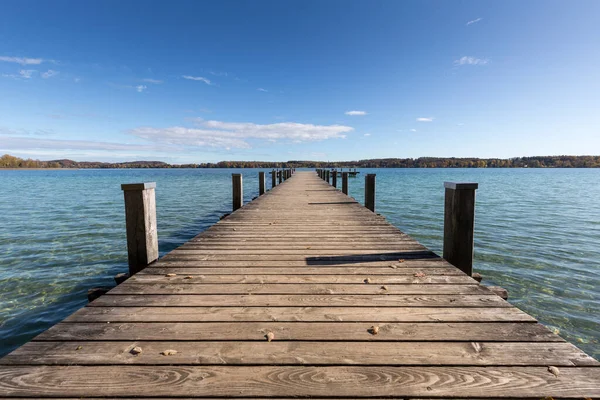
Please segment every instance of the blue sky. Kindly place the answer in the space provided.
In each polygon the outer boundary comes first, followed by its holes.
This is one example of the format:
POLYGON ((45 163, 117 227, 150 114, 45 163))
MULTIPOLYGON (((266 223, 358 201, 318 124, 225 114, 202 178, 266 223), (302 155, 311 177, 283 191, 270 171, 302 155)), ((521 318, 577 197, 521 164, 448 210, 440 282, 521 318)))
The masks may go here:
POLYGON ((160 160, 176 163, 228 160, 286 160, 297 159, 344 160, 389 157, 451 156, 498 157, 600 154, 600 1, 211 1, 19 1, 3 1, 0 16, 0 152, 29 158, 113 161, 160 160))

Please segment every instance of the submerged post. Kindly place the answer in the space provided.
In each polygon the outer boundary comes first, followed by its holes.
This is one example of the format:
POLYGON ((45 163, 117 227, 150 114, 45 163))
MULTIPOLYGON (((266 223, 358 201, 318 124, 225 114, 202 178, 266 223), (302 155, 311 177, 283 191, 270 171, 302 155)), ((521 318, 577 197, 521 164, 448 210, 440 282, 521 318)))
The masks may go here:
POLYGON ((271 172, 272 184, 272 188, 273 188, 277 185, 276 178, 276 172, 274 168, 271 172))
POLYGON ((367 174, 365 177, 365 207, 374 212, 375 212, 375 202, 376 180, 376 174, 367 174))
POLYGON ((259 173, 259 195, 263 195, 265 192, 266 183, 265 182, 265 172, 261 171, 259 173))
POLYGON ((242 174, 232 174, 233 199, 233 211, 235 211, 243 206, 243 191, 242 174))
POLYGON ((348 172, 342 172, 342 192, 347 195, 348 195, 348 172))
POLYGON ((445 182, 444 234, 443 247, 443 258, 456 267, 465 272, 468 276, 472 276, 474 239, 475 190, 478 188, 478 183, 465 183, 445 182))
POLYGON ((332 186, 336 188, 337 188, 337 170, 334 170, 332 173, 332 186))
POLYGON ((129 272, 130 276, 142 270, 151 263, 158 259, 158 240, 156 214, 155 190, 156 184, 154 181, 149 183, 123 184, 120 186, 124 193, 126 221, 126 228, 128 255, 129 272))

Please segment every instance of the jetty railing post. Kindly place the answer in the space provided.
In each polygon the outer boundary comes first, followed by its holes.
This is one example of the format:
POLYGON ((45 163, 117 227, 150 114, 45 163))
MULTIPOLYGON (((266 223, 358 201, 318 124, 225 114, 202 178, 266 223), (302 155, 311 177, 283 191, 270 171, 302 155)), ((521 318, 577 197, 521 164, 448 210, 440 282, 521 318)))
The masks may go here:
POLYGON ((266 183, 265 180, 265 172, 261 171, 259 173, 259 195, 263 195, 265 192, 266 183))
POLYGON ((333 187, 337 188, 337 170, 334 170, 332 173, 333 177, 332 175, 332 183, 333 187))
POLYGON ((233 200, 233 211, 235 211, 243 206, 243 189, 242 174, 232 174, 233 200))
POLYGON ((347 195, 348 195, 348 172, 342 172, 342 192, 347 195))
POLYGON ((330 171, 328 168, 326 171, 326 181, 329 185, 330 181, 330 171))
POLYGON ((142 270, 151 263, 158 259, 158 241, 155 192, 156 182, 149 183, 123 184, 120 186, 124 193, 126 224, 129 272, 130 276, 142 270))
POLYGON ((479 183, 465 183, 445 182, 444 232, 443 247, 443 258, 451 264, 463 271, 469 276, 472 276, 473 264, 474 238, 475 193, 479 183))
POLYGON ((282 178, 282 174, 283 175, 281 170, 278 170, 277 175, 278 173, 278 184, 281 184, 283 180, 282 178))
POLYGON ((375 198, 376 184, 376 174, 367 174, 365 177, 365 207, 374 212, 375 212, 375 202, 376 196, 375 198))
POLYGON ((276 178, 276 172, 274 168, 271 172, 272 184, 272 188, 273 188, 277 185, 276 178))

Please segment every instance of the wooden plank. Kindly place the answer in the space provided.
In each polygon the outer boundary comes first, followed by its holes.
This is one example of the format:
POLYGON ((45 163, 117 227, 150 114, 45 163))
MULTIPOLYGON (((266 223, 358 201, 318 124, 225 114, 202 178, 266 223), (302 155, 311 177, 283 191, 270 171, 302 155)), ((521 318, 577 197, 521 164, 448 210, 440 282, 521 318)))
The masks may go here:
POLYGON ((221 278, 226 280, 228 275, 246 276, 250 277, 254 275, 267 276, 275 275, 299 277, 298 279, 305 278, 318 280, 320 275, 331 276, 331 283, 338 279, 356 279, 351 277, 356 275, 373 277, 378 274, 382 279, 412 279, 415 274, 424 274, 423 283, 428 283, 427 279, 448 279, 448 283, 454 283, 453 279, 471 279, 455 268, 437 268, 428 266, 419 268, 396 267, 392 268, 388 266, 380 267, 360 267, 350 268, 341 266, 295 267, 282 267, 275 265, 268 267, 236 267, 236 265, 244 265, 243 261, 227 267, 196 266, 195 262, 185 262, 183 263, 154 264, 135 276, 133 282, 153 275, 163 276, 169 273, 174 273, 178 275, 200 275, 208 277, 210 275, 219 275, 215 279, 221 278))
POLYGON ((166 261, 188 261, 192 260, 203 261, 211 260, 220 261, 304 261, 309 265, 315 265, 327 261, 336 263, 359 262, 391 261, 415 259, 423 259, 438 258, 438 256, 428 251, 420 251, 408 250, 403 252, 372 254, 337 255, 324 255, 316 254, 309 256, 301 254, 274 254, 270 255, 258 254, 242 254, 235 252, 232 254, 192 254, 170 253, 162 259, 166 261))
POLYGON ((565 398, 600 397, 600 368, 563 367, 558 377, 549 372, 547 367, 423 367, 309 366, 252 366, 246 367, 224 366, 11 366, 0 369, 0 396, 89 396, 91 392, 95 397, 108 396, 196 396, 200 393, 203 397, 216 396, 232 397, 247 396, 285 397, 304 396, 330 396, 333 392, 338 397, 401 397, 405 396, 430 397, 477 397, 540 398, 551 396, 565 398))
MULTIPOLYGON (((176 283, 168 281, 164 283, 140 283, 132 282, 125 285, 120 285, 111 290, 111 294, 120 295, 146 295, 197 294, 201 295, 220 294, 255 294, 278 295, 282 294, 359 295, 379 294, 396 295, 423 294, 432 295, 483 295, 492 293, 486 287, 479 285, 475 281, 471 284, 455 284, 451 285, 437 284, 386 285, 370 284, 363 283, 359 284, 242 284, 228 284, 176 283)), ((192 282, 193 278, 187 280, 192 282)))
POLYGON ((489 341, 562 342, 563 340, 540 324, 534 323, 490 323, 486 322, 476 323, 379 323, 379 333, 375 335, 370 333, 371 323, 363 322, 336 322, 326 323, 316 322, 312 323, 302 322, 251 322, 237 323, 233 322, 173 323, 117 323, 113 324, 89 323, 59 323, 36 337, 35 341, 100 340, 147 340, 154 341, 168 338, 175 341, 184 340, 204 340, 265 341, 267 332, 273 332, 277 341, 443 341, 489 341))
POLYGON ((465 275, 427 275, 419 270, 410 275, 378 275, 371 277, 368 272, 361 275, 320 274, 316 275, 276 274, 267 275, 261 274, 229 274, 225 275, 219 274, 203 274, 201 269, 195 270, 194 274, 186 272, 192 268, 182 269, 181 274, 174 276, 165 276, 173 271, 156 274, 138 274, 128 279, 129 283, 144 284, 153 283, 172 284, 325 284, 329 285, 346 284, 364 284, 364 280, 368 278, 371 285, 401 285, 450 284, 461 285, 478 284, 475 280, 465 275), (194 277, 189 280, 189 276, 194 277))
POLYGON ((175 260, 171 261, 162 259, 152 264, 149 268, 158 267, 169 267, 173 266, 182 267, 194 267, 198 268, 205 267, 237 268, 242 267, 261 267, 266 268, 273 267, 277 268, 282 267, 301 267, 303 268, 296 268, 297 274, 309 269, 304 267, 315 267, 346 268, 347 270, 359 268, 391 268, 397 271, 406 268, 454 268, 454 274, 462 275, 463 272, 451 266, 439 258, 417 259, 406 259, 401 264, 397 260, 355 261, 317 260, 313 259, 289 260, 223 260, 205 259, 203 257, 200 259, 191 258, 186 260, 175 260))
POLYGON ((487 308, 479 308, 387 307, 383 308, 379 307, 86 307, 76 312, 66 319, 65 322, 224 322, 263 321, 267 322, 280 321, 329 322, 333 321, 360 322, 536 322, 534 318, 515 307, 487 308))
POLYGON ((493 366, 600 366, 599 362, 567 343, 427 342, 400 342, 396 343, 376 342, 363 343, 350 353, 346 342, 221 342, 125 341, 95 342, 81 341, 77 342, 29 342, 0 361, 5 365, 124 365, 128 364, 143 365, 224 365, 380 365, 401 366, 420 365, 424 366, 447 365, 476 366, 480 365, 493 366), (166 348, 178 351, 172 356, 166 357, 161 354, 166 348), (130 352, 135 347, 141 347, 142 353, 135 355, 130 352))
POLYGON ((329 307, 333 306, 396 307, 511 307, 511 305, 496 295, 357 295, 209 295, 114 295, 109 293, 91 302, 88 307, 101 306, 186 306, 190 307, 201 306, 213 306, 217 307, 230 306, 263 307, 268 306, 329 307))

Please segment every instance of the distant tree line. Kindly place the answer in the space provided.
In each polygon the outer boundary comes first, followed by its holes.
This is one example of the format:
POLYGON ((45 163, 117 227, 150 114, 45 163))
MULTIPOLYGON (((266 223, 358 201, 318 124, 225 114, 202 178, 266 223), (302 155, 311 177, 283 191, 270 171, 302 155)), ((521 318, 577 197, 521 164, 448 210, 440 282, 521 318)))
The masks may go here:
POLYGON ((336 162, 312 161, 302 161, 298 160, 282 162, 240 161, 223 161, 215 163, 171 164, 159 161, 140 161, 116 163, 90 162, 81 162, 65 159, 46 161, 23 159, 6 154, 0 157, 0 168, 73 168, 77 169, 98 168, 270 168, 411 168, 600 168, 600 156, 543 156, 508 158, 510 159, 450 158, 423 157, 419 158, 391 158, 336 162))

